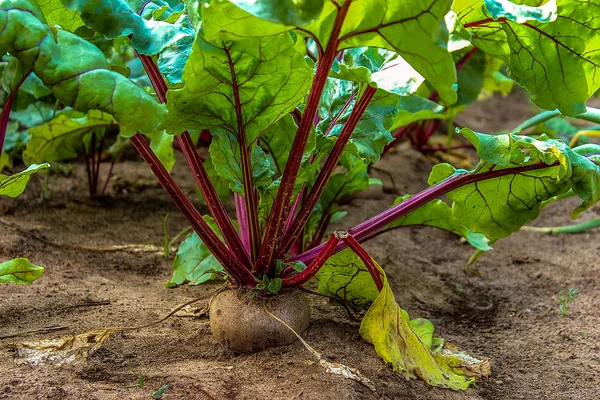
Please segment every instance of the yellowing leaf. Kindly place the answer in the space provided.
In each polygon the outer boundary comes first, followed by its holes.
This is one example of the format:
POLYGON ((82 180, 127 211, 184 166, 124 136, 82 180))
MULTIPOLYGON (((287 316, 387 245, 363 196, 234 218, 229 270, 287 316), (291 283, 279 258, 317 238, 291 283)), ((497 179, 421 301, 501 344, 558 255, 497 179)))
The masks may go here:
POLYGON ((431 385, 457 390, 467 389, 469 385, 475 382, 474 378, 468 376, 468 370, 463 370, 467 376, 461 376, 454 370, 445 357, 436 356, 422 339, 413 331, 408 313, 398 306, 386 277, 384 277, 383 288, 367 312, 360 326, 360 333, 364 339, 375 346, 375 350, 379 356, 392 365, 393 370, 407 379, 420 378, 431 385))
POLYGON ((107 329, 94 330, 73 336, 69 335, 54 339, 47 339, 31 342, 17 342, 6 345, 15 351, 16 358, 22 359, 30 365, 46 364, 62 365, 86 360, 90 356, 94 353, 114 334, 122 331, 122 328, 111 328, 107 329))

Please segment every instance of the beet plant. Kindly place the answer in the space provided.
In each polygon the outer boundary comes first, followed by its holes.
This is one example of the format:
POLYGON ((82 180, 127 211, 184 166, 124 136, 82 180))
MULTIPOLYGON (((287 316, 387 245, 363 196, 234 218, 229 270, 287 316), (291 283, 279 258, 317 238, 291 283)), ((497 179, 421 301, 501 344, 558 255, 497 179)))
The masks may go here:
MULTIPOLYGON (((428 189, 399 198, 389 209, 346 231, 328 232, 329 223, 344 217, 339 199, 377 183, 369 178, 367 167, 378 160, 393 138, 391 131, 424 119, 439 119, 440 108, 453 106, 458 100, 457 72, 466 54, 481 54, 494 63, 507 63, 509 76, 529 91, 535 104, 554 113, 599 122, 600 112, 585 105, 600 85, 596 72, 600 61, 599 4, 583 0, 514 3, 506 0, 429 0, 425 1, 353 0, 260 1, 226 0, 172 2, 124 0, 0 0, 0 48, 22 63, 22 69, 36 75, 64 106, 85 113, 100 112, 113 118, 123 136, 129 138, 194 231, 179 248, 171 285, 203 282, 223 275, 232 289, 213 299, 210 318, 214 335, 237 351, 255 351, 294 340, 295 336, 263 310, 267 307, 300 334, 307 327, 311 309, 297 288, 316 278, 320 291, 365 312, 359 332, 396 373, 407 378, 418 377, 435 386, 464 390, 490 366, 468 356, 433 336, 433 325, 425 319, 412 319, 397 305, 383 268, 374 261, 361 243, 389 230, 409 225, 431 225, 463 236, 479 251, 488 251, 491 245, 537 217, 543 204, 572 191, 583 203, 572 212, 574 218, 598 200, 599 145, 571 147, 542 133, 537 139, 512 132, 495 136, 461 128, 460 132, 476 150, 481 161, 469 172, 443 163, 432 168, 428 189), (178 186, 147 140, 159 136, 175 142, 181 148, 207 206, 208 215, 202 215, 178 186), (110 64, 105 54, 87 39, 90 31, 109 39, 129 38, 148 76, 153 92, 138 85, 110 64), (189 131, 211 130, 212 138, 207 161, 202 160, 189 131), (230 217, 217 189, 227 185, 235 198, 236 219, 230 217)), ((539 118, 524 122, 520 129, 544 122, 539 118)))

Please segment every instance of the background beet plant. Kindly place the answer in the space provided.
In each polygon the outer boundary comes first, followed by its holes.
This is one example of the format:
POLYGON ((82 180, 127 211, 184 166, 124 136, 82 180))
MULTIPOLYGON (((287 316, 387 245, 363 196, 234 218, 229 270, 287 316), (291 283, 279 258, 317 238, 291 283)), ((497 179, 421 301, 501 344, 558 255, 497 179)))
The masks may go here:
MULTIPOLYGON (((556 197, 571 193, 583 199, 573 218, 598 201, 598 145, 573 148, 544 134, 536 138, 518 135, 525 129, 561 115, 600 122, 600 113, 584 104, 600 87, 597 69, 600 62, 600 5, 587 1, 428 0, 424 1, 358 0, 254 1, 232 0, 195 1, 55 0, 0 0, 0 49, 11 56, 14 71, 1 117, 0 143, 4 142, 14 98, 33 80, 60 104, 61 113, 35 130, 24 160, 51 161, 62 151, 76 151, 73 144, 82 142, 87 153, 98 141, 96 129, 119 128, 120 135, 130 139, 194 230, 179 249, 170 287, 187 281, 197 284, 225 274, 232 288, 277 294, 285 288, 303 285, 316 276, 321 291, 366 312, 360 330, 381 357, 405 378, 418 377, 435 386, 465 390, 476 376, 489 374, 489 364, 474 360, 434 337, 432 323, 421 319, 412 320, 396 303, 383 270, 359 243, 386 231, 408 225, 430 225, 464 236, 480 253, 537 217, 542 206, 556 197), (443 163, 433 168, 428 190, 400 197, 388 210, 344 232, 330 233, 329 224, 344 217, 339 199, 379 182, 368 177, 368 166, 377 161, 401 128, 426 120, 449 120, 470 97, 495 91, 506 92, 507 75, 529 91, 533 102, 550 112, 526 122, 512 132, 494 136, 461 128, 460 132, 477 151, 481 162, 470 172, 443 163), (182 150, 209 211, 201 215, 167 171, 174 161, 173 142, 182 150), (201 158, 192 135, 209 130, 212 136, 207 160, 201 158), (153 89, 134 77, 132 59, 141 64, 153 89), (233 194, 237 219, 230 219, 224 204, 229 191, 233 194), (456 74, 468 70, 482 81, 474 87, 456 74), (56 128, 74 127, 58 140, 56 128), (114 50, 126 42, 132 52, 114 50), (44 143, 54 143, 50 152, 40 150, 44 143), (445 194, 450 204, 437 199, 445 194)), ((32 165, 27 171, 2 178, 0 190, 16 190, 15 182, 41 167, 32 165)))

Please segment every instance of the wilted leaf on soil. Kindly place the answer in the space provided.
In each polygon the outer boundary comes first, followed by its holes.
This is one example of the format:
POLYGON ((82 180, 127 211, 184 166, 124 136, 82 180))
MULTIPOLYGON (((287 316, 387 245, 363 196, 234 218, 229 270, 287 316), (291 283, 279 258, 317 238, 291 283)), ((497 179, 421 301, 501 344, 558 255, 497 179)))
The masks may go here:
POLYGON ((383 270, 378 266, 384 277, 384 288, 379 292, 361 260, 347 249, 332 257, 317 275, 320 290, 345 300, 350 300, 355 303, 362 297, 362 303, 372 303, 361 323, 360 332, 364 339, 373 344, 378 355, 391 365, 393 371, 407 379, 420 378, 430 385, 458 390, 464 390, 475 381, 475 377, 489 376, 489 361, 476 359, 453 349, 450 345, 442 346, 442 340, 433 337, 434 329, 433 324, 425 319, 410 320, 408 313, 398 306, 383 270))
POLYGON ((61 365, 84 361, 93 354, 112 336, 116 333, 121 332, 122 328, 111 328, 105 329, 95 330, 72 336, 71 335, 53 339, 46 339, 38 341, 28 342, 15 342, 5 345, 15 352, 15 358, 23 360, 31 365, 48 364, 61 365))

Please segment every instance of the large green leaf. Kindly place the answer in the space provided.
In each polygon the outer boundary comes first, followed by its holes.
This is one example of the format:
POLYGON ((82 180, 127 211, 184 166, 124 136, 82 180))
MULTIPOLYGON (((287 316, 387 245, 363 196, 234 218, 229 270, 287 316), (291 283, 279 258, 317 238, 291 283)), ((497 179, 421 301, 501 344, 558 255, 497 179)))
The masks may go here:
MULTIPOLYGON (((229 181, 231 190, 243 196, 244 192, 240 150, 240 145, 235 135, 222 129, 216 129, 213 133, 213 138, 209 150, 212 162, 219 176, 229 181)), ((273 172, 271 168, 269 160, 263 150, 258 145, 253 145, 251 152, 251 161, 253 183, 255 187, 265 187, 271 184, 273 172)))
POLYGON ((158 55, 158 65, 167 80, 173 84, 181 84, 181 76, 185 63, 189 56, 194 37, 194 31, 184 18, 172 20, 167 19, 174 14, 176 18, 180 13, 174 13, 165 2, 162 8, 151 2, 116 0, 64 0, 68 7, 81 13, 81 18, 89 28, 110 38, 131 35, 131 40, 134 47, 138 52, 148 55, 158 55), (142 16, 137 14, 144 7, 142 16))
MULTIPOLYGON (((347 15, 341 28, 339 50, 357 47, 377 47, 397 52, 421 75, 431 83, 440 94, 443 100, 450 104, 456 101, 456 75, 453 60, 447 49, 448 34, 444 19, 451 6, 451 0, 401 1, 369 0, 351 2, 347 15)), ((334 21, 340 6, 332 0, 327 0, 319 17, 305 26, 279 24, 256 17, 236 6, 233 2, 226 0, 215 0, 203 12, 205 33, 208 40, 214 42, 271 35, 293 30, 298 34, 313 38, 324 50, 329 42, 334 21)))
MULTIPOLYGON (((419 377, 430 385, 464 391, 474 380, 470 371, 487 365, 489 371, 489 362, 470 358, 469 368, 462 368, 465 364, 458 363, 446 352, 442 353, 439 347, 434 347, 433 326, 429 321, 422 319, 411 320, 406 312, 398 306, 383 270, 377 266, 384 278, 382 291, 378 290, 364 264, 349 248, 330 258, 316 276, 320 291, 360 309, 370 306, 361 323, 360 332, 363 338, 374 345, 376 352, 385 362, 389 363, 394 371, 407 379, 419 377)), ((439 343, 440 339, 435 338, 435 342, 439 343)))
POLYGON ((509 62, 509 75, 530 92, 533 100, 540 107, 551 110, 557 108, 565 115, 573 116, 586 111, 585 103, 600 87, 600 33, 600 20, 589 16, 600 15, 600 4, 590 0, 565 0, 551 1, 535 8, 541 2, 527 2, 521 6, 505 0, 488 0, 472 2, 461 0, 454 4, 461 21, 471 34, 473 43, 491 54, 504 57, 509 62))
POLYGON ((40 266, 36 266, 31 264, 27 258, 19 258, 0 263, 0 284, 4 283, 25 284, 29 284, 42 276, 44 272, 44 268, 40 266))
POLYGON ((30 138, 23 155, 27 163, 39 163, 45 161, 61 161, 76 158, 83 147, 89 148, 91 137, 91 131, 118 127, 111 115, 97 110, 91 110, 86 114, 71 110, 62 113, 49 122, 29 130, 30 138))
MULTIPOLYGON (((460 220, 453 215, 452 210, 447 204, 440 200, 434 200, 386 226, 383 230, 385 231, 404 226, 429 226, 439 228, 451 232, 464 238, 473 246, 479 250, 486 251, 491 249, 488 243, 488 239, 483 234, 470 231, 460 220)), ((396 198, 394 205, 398 204, 408 199, 411 195, 407 195, 396 198)))
MULTIPOLYGON (((217 273, 224 272, 223 268, 196 233, 191 233, 186 238, 179 248, 173 263, 174 270, 171 279, 166 285, 170 287, 183 284, 187 282, 192 285, 197 285, 217 278, 217 273)), ((214 231, 222 238, 212 218, 207 216, 204 218, 214 231)))
MULTIPOLYGON (((561 141, 550 139, 544 135, 536 139, 512 134, 500 135, 485 135, 464 128, 461 132, 476 148, 481 161, 471 174, 486 174, 512 168, 521 167, 514 173, 465 185, 449 193, 448 198, 453 202, 452 209, 453 215, 472 231, 482 233, 493 242, 516 231, 527 222, 537 217, 544 202, 553 197, 572 190, 582 199, 582 204, 572 212, 573 219, 600 199, 600 169, 597 158, 588 154, 600 154, 600 145, 587 145, 580 148, 571 149, 561 141), (545 162, 548 168, 527 171, 525 167, 545 162)), ((459 172, 447 164, 438 164, 433 170, 430 176, 430 185, 459 172)))
POLYGON ((81 111, 95 109, 110 113, 120 125, 122 133, 132 133, 136 131, 147 133, 153 132, 166 116, 166 110, 141 88, 119 74, 108 70, 109 66, 103 54, 98 48, 79 37, 66 31, 56 30, 45 24, 44 18, 37 6, 26 0, 20 0, 17 5, 14 1, 0 0, 0 52, 9 53, 19 59, 26 68, 32 68, 35 73, 62 103, 81 111))
POLYGON ((312 79, 312 72, 300 54, 295 51, 293 41, 288 34, 274 36, 231 43, 222 43, 217 46, 208 43, 198 36, 183 75, 184 87, 168 91, 169 117, 168 129, 174 133, 187 129, 207 129, 222 128, 238 136, 245 131, 247 143, 251 143, 267 129, 297 106, 308 92, 312 79), (239 96, 239 107, 242 116, 238 116, 236 96, 239 96), (238 117, 242 123, 238 125, 238 117))
POLYGON ((28 182, 32 174, 42 169, 49 168, 50 164, 32 164, 24 171, 8 176, 0 173, 0 196, 6 196, 14 198, 20 195, 25 189, 28 182))

